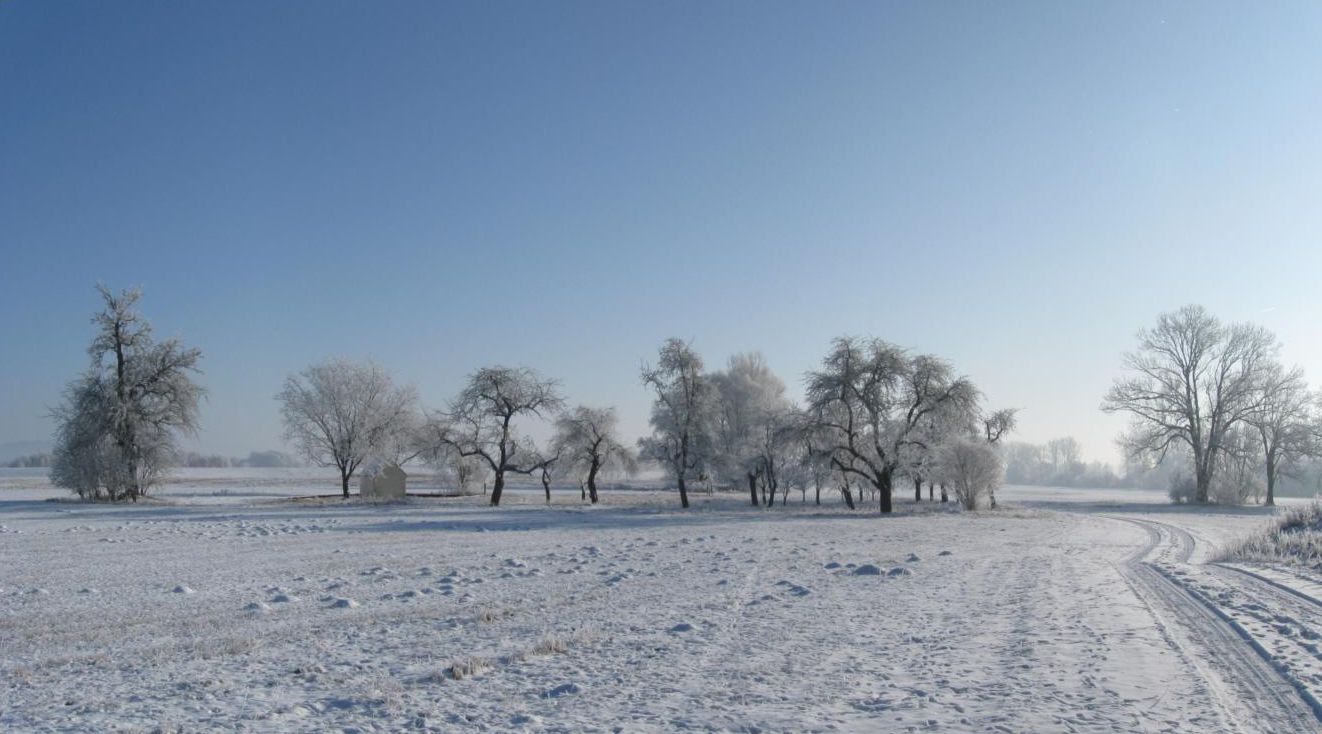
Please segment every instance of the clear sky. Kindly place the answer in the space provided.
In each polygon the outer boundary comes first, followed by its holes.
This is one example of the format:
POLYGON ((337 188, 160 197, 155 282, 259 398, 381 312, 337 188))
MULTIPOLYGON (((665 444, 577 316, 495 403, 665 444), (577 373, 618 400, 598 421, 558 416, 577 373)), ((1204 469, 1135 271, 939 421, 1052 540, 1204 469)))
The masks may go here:
POLYGON ((202 449, 236 455, 280 445, 275 395, 285 375, 325 356, 374 357, 438 407, 478 365, 527 365, 560 379, 572 401, 618 405, 630 433, 642 432, 649 403, 636 372, 666 336, 688 338, 714 367, 734 352, 760 350, 796 391, 836 334, 870 334, 949 358, 984 389, 991 405, 1022 408, 1020 440, 1076 435, 1089 458, 1114 459, 1113 436, 1123 422, 1097 408, 1136 332, 1162 311, 1199 301, 1224 319, 1261 322, 1283 338, 1286 359, 1322 377, 1322 295, 1322 3, 663 2, 83 2, 4 0, 0 14, 0 442, 48 438, 47 408, 84 366, 97 282, 145 289, 143 308, 159 332, 205 350, 202 449))

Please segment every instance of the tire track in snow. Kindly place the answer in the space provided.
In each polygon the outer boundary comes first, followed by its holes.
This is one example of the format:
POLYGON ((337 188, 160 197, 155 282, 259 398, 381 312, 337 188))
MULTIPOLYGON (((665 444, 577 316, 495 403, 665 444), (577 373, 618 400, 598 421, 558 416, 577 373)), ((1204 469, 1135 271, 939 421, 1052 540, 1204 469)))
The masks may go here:
POLYGON ((1106 516, 1114 520, 1138 526, 1147 532, 1149 541, 1116 567, 1134 592, 1147 607, 1170 643, 1200 674, 1227 730, 1245 732, 1276 731, 1289 732, 1317 730, 1320 715, 1304 698, 1297 682, 1285 676, 1259 644, 1224 612, 1201 597, 1159 565, 1185 565, 1193 555, 1196 543, 1188 532, 1164 523, 1128 517, 1106 516))

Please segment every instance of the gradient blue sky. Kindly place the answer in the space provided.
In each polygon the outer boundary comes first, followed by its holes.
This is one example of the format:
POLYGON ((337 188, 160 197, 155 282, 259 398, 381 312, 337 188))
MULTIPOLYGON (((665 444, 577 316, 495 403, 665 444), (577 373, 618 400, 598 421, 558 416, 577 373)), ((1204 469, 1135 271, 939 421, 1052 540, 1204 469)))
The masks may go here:
POLYGON ((275 395, 285 374, 326 356, 374 357, 437 406, 480 364, 527 364, 562 380, 571 400, 619 406, 631 434, 642 432, 649 403, 636 372, 666 336, 689 338, 714 367, 736 351, 761 350, 796 392, 835 334, 870 334, 949 358, 984 389, 992 405, 1022 407, 1021 440, 1076 435, 1090 458, 1115 459, 1112 438, 1123 422, 1096 409, 1135 333, 1161 311, 1199 301, 1227 320, 1256 320, 1280 334, 1287 360, 1321 375, 1322 154, 1322 3, 654 3, 80 2, 7 0, 0 16, 0 442, 48 437, 47 408, 84 365, 97 282, 145 288, 144 310, 162 335, 177 335, 205 351, 204 430, 195 447, 234 455, 280 445, 275 395))

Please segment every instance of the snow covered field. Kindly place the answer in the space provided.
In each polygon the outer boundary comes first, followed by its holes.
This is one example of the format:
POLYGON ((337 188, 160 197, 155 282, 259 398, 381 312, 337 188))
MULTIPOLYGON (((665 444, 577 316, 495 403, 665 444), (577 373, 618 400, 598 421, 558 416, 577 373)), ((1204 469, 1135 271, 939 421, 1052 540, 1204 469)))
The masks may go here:
POLYGON ((157 730, 332 731, 461 730, 520 731, 1316 731, 1322 690, 1322 581, 1302 570, 1207 564, 1216 546, 1270 521, 1264 509, 1207 510, 1172 507, 1157 493, 1005 488, 1002 511, 966 514, 898 498, 895 517, 825 505, 749 509, 742 495, 695 495, 695 508, 683 513, 670 492, 607 492, 602 507, 585 507, 567 490, 547 509, 536 491, 515 491, 508 506, 486 508, 482 498, 416 499, 400 506, 287 500, 281 496, 332 491, 335 483, 307 470, 214 470, 188 473, 156 502, 119 507, 55 502, 40 473, 0 475, 0 729, 7 731, 157 730))

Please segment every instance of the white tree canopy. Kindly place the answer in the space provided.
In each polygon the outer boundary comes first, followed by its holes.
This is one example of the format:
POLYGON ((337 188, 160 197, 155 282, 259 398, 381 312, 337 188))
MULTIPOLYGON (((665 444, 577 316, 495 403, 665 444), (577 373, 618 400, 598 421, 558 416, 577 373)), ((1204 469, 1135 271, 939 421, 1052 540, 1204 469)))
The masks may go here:
POLYGON ((318 466, 334 467, 339 469, 343 496, 349 496, 349 480, 362 462, 374 455, 393 460, 400 458, 411 433, 418 424, 418 398, 413 386, 396 386, 390 375, 374 362, 355 363, 342 359, 332 359, 287 377, 283 390, 275 398, 280 402, 286 440, 294 444, 303 456, 318 466))
POLYGON ((104 286, 97 286, 106 307, 92 319, 98 331, 89 348, 90 367, 83 377, 68 386, 64 403, 53 411, 58 424, 51 477, 54 484, 72 489, 84 498, 136 499, 152 487, 175 458, 177 433, 194 434, 197 428, 199 402, 205 391, 193 380, 202 352, 185 347, 173 339, 155 342, 150 324, 135 310, 142 292, 131 289, 116 295, 104 286))

